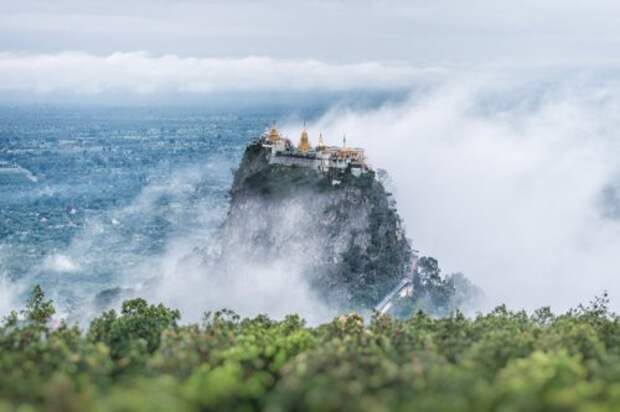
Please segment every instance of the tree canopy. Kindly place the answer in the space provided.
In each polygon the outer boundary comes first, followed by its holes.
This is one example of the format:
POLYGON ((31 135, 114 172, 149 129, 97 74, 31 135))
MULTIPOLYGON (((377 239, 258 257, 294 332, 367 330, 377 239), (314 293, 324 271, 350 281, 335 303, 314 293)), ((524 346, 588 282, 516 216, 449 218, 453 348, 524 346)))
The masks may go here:
MULTIPOLYGON (((180 324, 180 312, 136 298, 125 302, 119 312, 109 310, 93 320, 86 332, 60 321, 52 321, 54 306, 36 286, 23 312, 10 314, 0 325, 0 410, 97 411, 172 411, 249 411, 254 410, 377 411, 408 410, 433 411, 615 411, 620 401, 620 320, 609 311, 607 295, 558 316, 545 307, 531 314, 501 306, 489 313, 469 318, 457 312, 435 318, 420 311, 405 320, 379 315, 367 320, 356 314, 341 315, 330 322, 310 328, 297 314, 278 321, 263 315, 245 319, 228 310, 206 314, 201 324, 180 324)), ((436 273, 430 261, 426 272, 430 280, 436 273)))

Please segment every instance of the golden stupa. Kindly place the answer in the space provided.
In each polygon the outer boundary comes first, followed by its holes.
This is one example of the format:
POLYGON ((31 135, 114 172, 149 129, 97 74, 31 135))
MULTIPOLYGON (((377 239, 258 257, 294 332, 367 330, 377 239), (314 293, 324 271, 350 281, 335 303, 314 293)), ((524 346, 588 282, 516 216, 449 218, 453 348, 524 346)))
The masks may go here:
POLYGON ((274 123, 267 137, 267 140, 271 143, 276 143, 280 141, 281 139, 281 137, 274 123))
POLYGON ((301 135, 300 141, 298 145, 298 150, 302 153, 306 153, 310 150, 311 146, 310 145, 308 133, 306 129, 304 128, 301 135))

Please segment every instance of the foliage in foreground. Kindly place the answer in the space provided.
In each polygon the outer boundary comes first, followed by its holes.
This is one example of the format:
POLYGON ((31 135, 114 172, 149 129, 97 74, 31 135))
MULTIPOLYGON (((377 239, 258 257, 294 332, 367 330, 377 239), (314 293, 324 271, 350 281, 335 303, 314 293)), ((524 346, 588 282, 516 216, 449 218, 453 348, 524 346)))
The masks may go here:
POLYGON ((207 411, 294 410, 428 411, 489 410, 516 411, 615 411, 620 405, 620 319, 608 311, 606 296, 588 305, 558 316, 543 308, 532 315, 499 307, 490 313, 469 319, 458 313, 438 320, 421 313, 402 321, 378 315, 366 324, 357 314, 343 315, 326 324, 311 329, 295 314, 279 322, 264 316, 243 320, 229 310, 205 315, 202 325, 179 325, 179 312, 138 299, 124 302, 121 312, 107 311, 92 322, 87 332, 63 323, 53 325, 54 305, 46 300, 41 289, 36 287, 26 308, 21 314, 13 313, 0 325, 0 410, 99 411, 207 411))

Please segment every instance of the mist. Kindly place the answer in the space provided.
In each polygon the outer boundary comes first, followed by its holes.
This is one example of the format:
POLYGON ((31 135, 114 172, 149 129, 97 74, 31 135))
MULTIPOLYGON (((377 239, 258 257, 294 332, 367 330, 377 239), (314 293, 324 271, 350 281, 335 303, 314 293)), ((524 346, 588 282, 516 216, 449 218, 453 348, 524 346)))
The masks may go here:
POLYGON ((84 326, 104 309, 120 309, 123 300, 140 297, 181 310, 184 322, 198 322, 207 311, 230 309, 244 316, 254 316, 262 313, 281 319, 292 313, 299 313, 312 325, 331 319, 338 311, 327 306, 311 288, 307 270, 313 264, 324 241, 317 233, 312 234, 313 217, 305 209, 310 199, 294 198, 281 204, 269 206, 278 220, 269 224, 263 218, 256 218, 267 205, 251 199, 241 207, 252 212, 241 214, 243 218, 232 220, 223 232, 222 226, 229 208, 224 198, 231 182, 231 171, 236 165, 235 160, 221 155, 214 155, 197 164, 186 165, 167 175, 155 170, 139 194, 128 204, 89 217, 82 228, 65 248, 51 251, 24 278, 10 280, 4 276, 0 277, 0 316, 21 307, 31 286, 40 282, 48 296, 55 302, 58 317, 78 322, 84 326), (256 241, 256 233, 269 229, 275 247, 268 247, 256 241), (112 297, 102 304, 96 296, 103 291, 112 291, 112 297), (166 233, 156 231, 164 220, 172 228, 166 233))
POLYGON ((461 76, 423 94, 414 95, 404 104, 388 105, 378 110, 358 111, 336 108, 311 125, 313 134, 323 133, 331 144, 338 143, 346 132, 348 145, 365 147, 373 167, 386 169, 391 176, 400 214, 404 217, 408 235, 421 254, 437 257, 445 272, 461 271, 483 289, 488 299, 487 306, 505 303, 512 308, 534 309, 545 305, 562 311, 609 290, 614 309, 620 308, 620 283, 617 276, 619 262, 620 222, 617 215, 618 199, 614 194, 619 183, 618 142, 620 93, 615 78, 581 73, 551 83, 542 78, 504 73, 486 73, 461 76))
POLYGON ((223 93, 312 91, 318 89, 324 91, 371 90, 396 90, 410 85, 418 79, 428 79, 442 76, 447 71, 443 68, 424 65, 412 65, 399 62, 364 61, 353 63, 331 63, 314 59, 277 59, 269 57, 249 56, 238 58, 222 58, 182 57, 174 54, 154 55, 142 51, 134 52, 117 52, 102 56, 84 52, 28 53, 0 52, 0 93, 20 97, 47 99, 73 95, 83 99, 95 95, 121 102, 128 97, 153 96, 170 94, 182 97, 223 93))
POLYGON ((230 309, 244 316, 253 316, 264 313, 278 319, 292 313, 297 313, 313 324, 328 320, 337 314, 335 308, 328 306, 311 287, 312 275, 308 275, 308 269, 313 267, 323 240, 313 228, 313 218, 307 209, 308 199, 294 197, 278 205, 266 204, 259 200, 248 200, 240 206, 241 212, 210 236, 199 239, 182 237, 172 240, 164 255, 145 263, 152 268, 157 268, 158 275, 152 286, 144 289, 145 296, 154 301, 160 301, 182 310, 185 320, 198 320, 207 311, 230 309), (265 208, 270 208, 271 215, 275 220, 265 218, 265 208), (260 241, 261 233, 269 233, 270 240, 260 241))
MULTIPOLYGON (((620 94, 614 77, 600 73, 568 72, 557 81, 550 83, 548 73, 532 71, 518 77, 514 72, 472 71, 421 91, 413 92, 405 102, 388 103, 377 109, 352 109, 348 106, 338 106, 308 125, 315 140, 321 131, 329 144, 340 144, 345 133, 349 145, 364 147, 373 167, 387 170, 391 178, 389 190, 394 193, 399 213, 404 217, 408 237, 420 254, 438 257, 444 273, 461 272, 483 289, 486 299, 484 311, 503 303, 514 309, 534 310, 545 305, 561 312, 609 291, 613 309, 619 309, 620 284, 615 277, 620 259, 617 252, 620 235, 617 189, 620 184, 620 166, 617 162, 620 94)), ((164 282, 155 296, 184 305, 189 313, 198 313, 195 308, 216 303, 235 307, 243 313, 265 312, 281 315, 290 309, 312 317, 316 309, 328 314, 308 291, 300 274, 307 262, 297 261, 297 266, 284 267, 281 260, 268 267, 236 266, 238 281, 208 287, 209 277, 204 268, 170 265, 167 258, 164 282), (191 278, 189 289, 182 281, 191 278)), ((294 122, 281 125, 286 134, 295 139, 303 124, 294 122)), ((234 266, 247 261, 247 256, 240 254, 234 258, 234 266)))

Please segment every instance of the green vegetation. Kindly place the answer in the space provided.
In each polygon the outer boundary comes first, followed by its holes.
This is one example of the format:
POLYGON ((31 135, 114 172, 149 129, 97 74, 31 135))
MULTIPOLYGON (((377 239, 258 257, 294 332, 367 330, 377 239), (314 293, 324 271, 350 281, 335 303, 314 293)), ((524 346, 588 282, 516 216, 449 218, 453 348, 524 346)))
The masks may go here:
POLYGON ((0 327, 0 411, 20 410, 77 411, 211 411, 291 410, 432 411, 598 411, 617 410, 620 403, 620 318, 608 311, 606 296, 562 315, 554 315, 546 307, 530 315, 500 307, 488 314, 469 319, 458 313, 442 318, 432 318, 420 312, 404 321, 378 315, 366 323, 356 314, 344 315, 317 327, 309 327, 295 314, 279 322, 262 315, 252 319, 243 319, 228 310, 206 314, 201 324, 181 325, 179 312, 138 299, 124 302, 121 312, 109 311, 94 319, 87 331, 52 320, 54 308, 37 286, 24 310, 6 317, 0 327))

